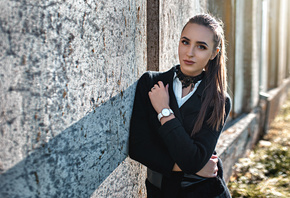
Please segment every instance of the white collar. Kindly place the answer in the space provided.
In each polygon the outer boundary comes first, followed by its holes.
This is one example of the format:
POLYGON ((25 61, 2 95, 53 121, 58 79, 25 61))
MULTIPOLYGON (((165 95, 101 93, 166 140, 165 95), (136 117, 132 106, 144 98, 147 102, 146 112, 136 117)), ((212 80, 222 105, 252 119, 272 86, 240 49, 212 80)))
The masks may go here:
POLYGON ((186 95, 187 96, 182 97, 182 84, 180 80, 178 78, 176 72, 174 72, 173 81, 173 90, 178 104, 179 108, 194 94, 202 80, 198 81, 195 85, 192 91, 186 95))

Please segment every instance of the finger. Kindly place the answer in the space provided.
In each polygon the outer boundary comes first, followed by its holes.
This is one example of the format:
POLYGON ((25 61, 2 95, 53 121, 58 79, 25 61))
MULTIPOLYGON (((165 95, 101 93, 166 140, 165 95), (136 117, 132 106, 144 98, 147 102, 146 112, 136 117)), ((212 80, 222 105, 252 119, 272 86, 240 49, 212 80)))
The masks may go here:
POLYGON ((217 164, 218 163, 218 159, 212 159, 213 162, 217 164))
POLYGON ((164 88, 164 85, 162 81, 158 81, 158 84, 160 88, 164 88))
POLYGON ((218 167, 216 167, 214 171, 217 172, 218 172, 218 167))
POLYGON ((212 159, 218 158, 218 156, 216 155, 212 155, 211 158, 212 159))
POLYGON ((210 161, 216 164, 218 163, 218 158, 210 158, 210 161))
POLYGON ((157 88, 158 88, 160 87, 156 84, 153 84, 155 85, 151 88, 151 92, 157 88))
POLYGON ((209 162, 212 166, 217 166, 218 160, 214 159, 210 159, 209 162))
POLYGON ((216 171, 213 175, 215 178, 217 176, 217 172, 216 171))
POLYGON ((166 92, 168 93, 169 85, 168 83, 165 88, 166 88, 166 92))
POLYGON ((154 85, 155 88, 159 88, 160 87, 159 83, 158 83, 154 85))

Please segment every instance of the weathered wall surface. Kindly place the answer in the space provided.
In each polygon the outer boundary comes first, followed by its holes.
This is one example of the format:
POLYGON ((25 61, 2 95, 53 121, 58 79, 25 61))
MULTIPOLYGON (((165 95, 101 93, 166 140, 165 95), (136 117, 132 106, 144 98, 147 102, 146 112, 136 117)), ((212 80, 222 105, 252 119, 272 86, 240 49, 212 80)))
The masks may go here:
POLYGON ((232 114, 233 112, 235 116, 241 113, 242 111, 243 105, 242 107, 243 101, 243 97, 245 90, 245 86, 243 82, 245 81, 243 73, 244 73, 244 61, 243 57, 244 51, 243 53, 244 48, 245 42, 244 43, 245 37, 243 30, 244 22, 245 18, 243 10, 245 10, 245 1, 241 0, 237 0, 236 3, 236 7, 240 9, 236 9, 236 28, 235 33, 236 31, 236 36, 235 41, 236 39, 235 46, 236 50, 235 51, 235 70, 234 74, 235 82, 234 90, 233 96, 234 94, 234 102, 232 114))
POLYGON ((159 35, 160 40, 159 49, 160 56, 159 63, 159 71, 165 71, 169 69, 174 65, 179 64, 178 53, 178 46, 180 38, 181 30, 188 20, 188 19, 197 14, 201 13, 206 12, 207 8, 207 0, 185 0, 181 3, 177 0, 160 0, 160 27, 159 31, 160 37, 159 35))
POLYGON ((287 97, 287 93, 289 93, 290 91, 290 81, 289 77, 286 81, 285 79, 282 84, 277 88, 273 89, 267 93, 265 100, 266 100, 268 104, 267 111, 265 115, 267 118, 267 122, 265 122, 265 129, 269 129, 267 128, 269 127, 271 122, 275 119, 276 116, 279 112, 280 108, 283 104, 287 97))
MULTIPOLYGON (((1 170, 0 181, 0 197, 68 197, 89 197, 107 177, 127 156, 127 149, 128 130, 136 80, 146 69, 146 1, 58 1, 0 1, 0 43, 1 47, 0 56, 0 136, 0 166, 1 170)), ((133 165, 134 170, 139 172, 139 166, 133 165)), ((119 175, 119 180, 124 176, 119 175)))

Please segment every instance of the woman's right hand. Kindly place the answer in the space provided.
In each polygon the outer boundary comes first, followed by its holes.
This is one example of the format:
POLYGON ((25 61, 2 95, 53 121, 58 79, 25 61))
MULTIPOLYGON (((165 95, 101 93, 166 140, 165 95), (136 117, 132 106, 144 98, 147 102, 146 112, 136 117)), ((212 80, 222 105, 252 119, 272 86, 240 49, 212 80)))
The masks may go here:
POLYGON ((166 108, 170 108, 169 103, 169 93, 168 89, 169 85, 168 83, 165 87, 162 81, 158 81, 158 83, 153 86, 151 90, 148 94, 152 105, 155 110, 157 113, 158 115, 162 110, 162 109, 166 108))
POLYGON ((205 166, 198 172, 196 174, 202 177, 212 178, 217 176, 218 169, 217 165, 218 161, 218 156, 216 155, 212 155, 212 156, 205 166))

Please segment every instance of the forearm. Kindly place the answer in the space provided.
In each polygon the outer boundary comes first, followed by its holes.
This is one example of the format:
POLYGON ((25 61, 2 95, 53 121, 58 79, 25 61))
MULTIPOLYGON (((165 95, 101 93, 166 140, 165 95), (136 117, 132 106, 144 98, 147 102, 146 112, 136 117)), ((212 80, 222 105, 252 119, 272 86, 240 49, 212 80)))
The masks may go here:
MULTIPOLYGON (((215 177, 217 176, 218 168, 217 164, 218 162, 218 156, 214 155, 212 155, 212 157, 210 159, 202 169, 196 173, 198 175, 202 177, 209 178, 215 177)), ((175 163, 173 167, 172 171, 176 172, 180 172, 182 171, 176 163, 175 163)))
POLYGON ((171 156, 175 162, 179 166, 182 171, 186 173, 193 174, 197 172, 202 169, 211 157, 215 147, 218 138, 209 131, 203 131, 198 141, 193 139, 188 135, 183 127, 179 121, 175 118, 167 122, 162 126, 160 127, 158 132, 160 136, 164 142, 171 156))
POLYGON ((166 123, 166 122, 175 118, 175 115, 173 114, 169 115, 171 116, 161 118, 160 122, 161 124, 162 125, 166 123))

